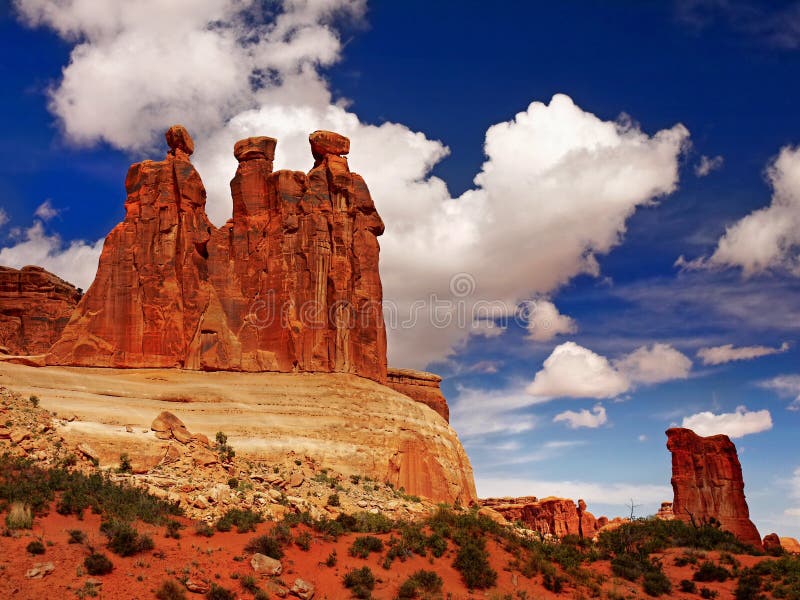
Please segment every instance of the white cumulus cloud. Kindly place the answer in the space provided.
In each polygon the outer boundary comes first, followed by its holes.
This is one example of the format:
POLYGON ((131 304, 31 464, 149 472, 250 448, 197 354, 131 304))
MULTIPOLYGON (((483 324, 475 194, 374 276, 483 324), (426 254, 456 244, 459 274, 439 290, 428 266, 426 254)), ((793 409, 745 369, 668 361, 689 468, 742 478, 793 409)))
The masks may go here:
POLYGON ((566 315, 561 314, 556 306, 550 300, 540 299, 532 303, 527 323, 528 335, 529 339, 542 342, 551 340, 558 335, 569 334, 577 332, 577 325, 574 319, 566 315))
POLYGON ((43 221, 48 221, 58 215, 60 211, 52 206, 51 200, 47 199, 41 204, 37 208, 34 213, 35 216, 39 218, 43 221))
POLYGON ((760 387, 774 391, 781 397, 787 397, 793 399, 789 406, 789 410, 800 410, 800 375, 780 375, 759 383, 760 387))
POLYGON ((704 177, 710 174, 711 172, 722 168, 724 162, 724 158, 718 155, 713 157, 709 157, 705 155, 702 155, 699 161, 695 166, 694 172, 697 177, 704 177))
POLYGON ((766 409, 757 411, 748 411, 745 406, 740 406, 732 413, 715 414, 709 411, 702 412, 683 418, 682 427, 690 429, 699 435, 704 436, 719 434, 725 434, 732 438, 736 438, 769 430, 772 428, 773 424, 770 412, 766 409))
POLYGON ((767 178, 773 189, 772 201, 770 205, 755 211, 728 227, 712 255, 687 262, 681 256, 676 264, 688 269, 738 267, 747 276, 778 268, 785 268, 796 275, 800 275, 800 257, 797 252, 800 245, 800 147, 787 146, 782 148, 777 158, 767 167, 767 178))
MULTIPOLYGON (((551 293, 578 274, 599 274, 598 258, 622 242, 628 220, 638 207, 652 204, 677 189, 679 159, 688 141, 688 131, 680 124, 648 135, 629 119, 604 120, 576 105, 567 95, 557 94, 548 103, 534 102, 511 119, 488 128, 485 139, 485 161, 471 189, 455 199, 431 170, 449 151, 445 145, 399 123, 368 124, 348 109, 346 100, 334 98, 322 70, 341 59, 342 43, 334 27, 337 17, 363 18, 365 8, 363 0, 285 0, 268 13, 252 0, 179 0, 166 6, 158 0, 116 3, 100 12, 92 0, 17 0, 17 7, 28 23, 50 27, 74 45, 60 81, 53 86, 50 106, 69 140, 79 143, 105 142, 129 151, 148 152, 171 123, 182 122, 194 135, 197 149, 194 159, 208 190, 208 215, 218 225, 231 216, 229 181, 237 166, 231 152, 235 140, 254 135, 277 136, 276 168, 308 169, 312 163, 306 135, 316 129, 334 129, 352 138, 350 166, 365 177, 388 230, 381 240, 381 269, 385 296, 403 324, 412 313, 415 302, 435 297, 463 308, 469 316, 482 301, 501 304, 509 314, 521 301, 551 293), (457 273, 468 273, 476 284, 470 295, 456 294, 449 283, 457 273)), ((475 318, 436 327, 428 311, 414 320, 414 326, 396 326, 389 333, 390 362, 417 368, 446 357, 469 337, 475 318)), ((68 266, 59 274, 76 280, 68 266)))
POLYGON ((789 343, 785 342, 778 347, 771 347, 760 345, 739 347, 735 347, 731 344, 727 344, 719 346, 701 348, 697 351, 697 355, 705 365, 717 365, 735 361, 748 360, 765 356, 783 353, 787 351, 790 347, 789 343))
POLYGON ((687 379, 692 365, 691 360, 679 351, 666 344, 656 343, 651 346, 643 346, 616 361, 614 365, 619 371, 625 374, 632 383, 639 383, 650 384, 663 382, 676 379, 687 379))
POLYGON ((533 381, 526 389, 528 393, 544 401, 558 397, 589 398, 603 399, 616 397, 640 384, 654 384, 676 379, 684 379, 688 376, 692 363, 685 355, 667 344, 656 343, 651 346, 642 346, 612 362, 605 357, 570 341, 557 346, 543 364, 543 368, 537 372, 533 381))
POLYGON ((553 422, 565 422, 571 429, 584 428, 597 428, 607 423, 607 416, 605 408, 600 404, 596 404, 591 411, 584 409, 577 411, 570 410, 560 413, 554 417, 553 422))

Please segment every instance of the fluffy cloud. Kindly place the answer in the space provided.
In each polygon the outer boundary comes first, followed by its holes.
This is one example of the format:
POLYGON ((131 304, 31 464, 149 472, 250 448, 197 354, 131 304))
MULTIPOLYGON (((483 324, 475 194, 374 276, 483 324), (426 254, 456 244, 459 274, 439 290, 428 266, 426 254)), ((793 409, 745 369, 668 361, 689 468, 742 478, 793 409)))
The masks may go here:
POLYGON ((717 365, 735 361, 748 360, 760 357, 782 353, 787 351, 791 346, 785 342, 776 348, 758 345, 754 346, 735 347, 731 344, 727 344, 719 346, 701 348, 697 351, 697 355, 705 365, 717 365))
POLYGON ((525 390, 543 401, 556 397, 595 398, 601 399, 615 397, 633 388, 638 384, 653 384, 675 379, 687 378, 692 364, 687 357, 669 345, 656 343, 649 347, 643 346, 611 363, 608 359, 572 342, 567 342, 556 347, 543 364, 543 368, 536 374, 534 380, 525 390))
POLYGON ((98 260, 103 244, 103 239, 91 244, 77 239, 66 244, 56 233, 48 235, 41 221, 35 221, 33 226, 21 233, 22 239, 14 246, 0 249, 0 264, 17 268, 29 265, 37 265, 57 274, 68 274, 68 281, 86 290, 94 279, 98 260))
POLYGON ((551 354, 543 363, 543 367, 535 376, 534 381, 525 389, 529 394, 543 398, 568 397, 581 398, 612 398, 628 390, 630 386, 629 380, 612 366, 608 359, 572 342, 565 342, 555 348, 551 354))
POLYGON ((728 228, 710 257, 704 257, 688 262, 681 257, 677 264, 688 269, 738 267, 748 276, 775 268, 784 268, 800 276, 800 257, 797 250, 800 245, 800 148, 783 147, 778 156, 767 169, 767 178, 773 189, 772 201, 770 206, 756 210, 728 228))
POLYGON ((766 409, 758 411, 748 411, 745 406, 738 406, 733 413, 715 414, 709 411, 702 412, 683 418, 682 427, 691 429, 699 435, 704 436, 719 434, 725 434, 732 438, 737 438, 747 435, 770 430, 773 425, 770 412, 766 409))
POLYGON ((512 388, 504 390, 487 390, 459 387, 458 394, 451 403, 450 422, 461 438, 466 440, 492 434, 514 435, 528 431, 536 426, 538 420, 535 416, 519 414, 519 410, 531 405, 536 402, 520 388, 512 388))
POLYGON ((554 417, 553 422, 566 422, 569 427, 573 429, 582 428, 597 428, 603 425, 607 422, 607 416, 605 408, 600 404, 596 404, 591 411, 584 409, 577 411, 567 411, 560 413, 554 417))
POLYGON ((723 157, 718 155, 712 158, 705 155, 702 155, 699 162, 695 165, 694 172, 697 177, 704 177, 710 174, 711 172, 722 168, 724 161, 723 157))
POLYGON ((683 354, 669 345, 661 343, 656 343, 649 347, 643 346, 614 362, 616 368, 627 376, 632 383, 652 384, 677 379, 686 379, 692 366, 691 360, 683 354))
POLYGON ((794 398, 789 406, 789 410, 800 410, 800 375, 782 375, 758 383, 762 387, 774 391, 782 397, 794 398))
POLYGON ((34 215, 43 221, 48 221, 59 214, 59 210, 53 207, 51 202, 48 198, 40 205, 39 205, 34 213, 34 215))
POLYGON ((551 340, 558 335, 575 333, 578 329, 574 319, 568 316, 560 314, 556 306, 550 300, 539 299, 532 303, 527 323, 528 335, 529 339, 542 342, 551 340))
MULTIPOLYGON (((364 1, 285 0, 274 15, 259 12, 260 3, 242 0, 180 0, 165 7, 157 0, 116 4, 107 11, 97 11, 92 0, 16 0, 20 12, 30 24, 49 26, 75 45, 60 82, 52 88, 51 108, 69 139, 80 144, 105 141, 125 150, 148 151, 172 122, 183 122, 196 137, 195 162, 208 188, 208 214, 218 224, 230 216, 229 180, 236 166, 231 150, 235 139, 264 133, 279 138, 275 168, 309 169, 308 131, 320 128, 338 130, 352 139, 351 166, 366 178, 388 230, 381 240, 381 266, 385 297, 404 323, 416 302, 434 297, 469 315, 484 301, 500 304, 510 314, 521 300, 550 293, 578 274, 598 274, 597 258, 619 244, 626 230, 626 221, 639 207, 652 204, 677 188, 679 159, 688 139, 688 131, 680 124, 648 136, 628 118, 608 122, 580 108, 568 96, 555 95, 549 103, 534 102, 510 120, 489 127, 485 140, 486 161, 475 178, 475 187, 455 199, 431 170, 449 152, 445 145, 399 123, 366 124, 347 108, 346 101, 334 99, 320 69, 339 61, 342 45, 333 26, 336 16, 362 17, 364 1), (475 284, 470 295, 450 288, 455 275, 468 273, 475 284)), ((468 338, 477 319, 453 320, 448 327, 437 327, 426 313, 411 326, 394 328, 389 335, 390 359, 394 364, 420 367, 448 355, 468 338)))

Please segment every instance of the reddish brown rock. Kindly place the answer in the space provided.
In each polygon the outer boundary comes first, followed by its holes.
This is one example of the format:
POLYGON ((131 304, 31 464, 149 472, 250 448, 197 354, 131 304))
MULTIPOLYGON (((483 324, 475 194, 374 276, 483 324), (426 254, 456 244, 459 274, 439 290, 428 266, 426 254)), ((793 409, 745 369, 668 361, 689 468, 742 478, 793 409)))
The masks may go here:
POLYGON ((781 546, 785 552, 792 554, 800 554, 800 543, 797 539, 789 537, 780 537, 781 546))
POLYGON ((559 538, 569 535, 575 535, 588 538, 593 538, 599 529, 598 520, 607 523, 605 517, 597 519, 587 511, 585 502, 581 500, 576 504, 573 500, 553 497, 544 498, 540 500, 535 497, 522 497, 518 498, 494 498, 480 500, 481 506, 490 508, 499 513, 510 522, 521 522, 529 529, 536 531, 543 535, 550 535, 559 538))
POLYGON ((441 376, 430 373, 408 369, 388 368, 386 385, 418 402, 427 405, 449 422, 449 408, 440 388, 441 376))
POLYGON ((310 137, 316 164, 309 173, 271 170, 276 140, 265 137, 246 138, 234 146, 239 166, 232 182, 233 218, 218 230, 205 216, 205 189, 189 158, 194 144, 183 126, 174 126, 165 135, 171 150, 162 162, 145 161, 132 166, 126 180, 126 218, 107 237, 95 280, 48 357, 48 364, 118 367, 178 367, 196 370, 347 372, 384 382, 386 378, 386 340, 382 309, 382 290, 378 269, 379 241, 383 226, 362 177, 350 172, 345 155, 350 140, 332 132, 316 132, 310 137))
POLYGON ((0 347, 4 348, 3 352, 16 355, 44 354, 60 336, 81 297, 81 292, 73 286, 39 267, 27 266, 19 270, 7 267, 0 267, 0 347))
POLYGON ((777 533, 770 533, 764 537, 762 544, 763 544, 763 548, 767 553, 776 554, 781 554, 783 551, 780 538, 777 533))
POLYGON ((658 511, 655 516, 657 519, 664 520, 674 520, 673 503, 668 501, 666 501, 661 503, 661 505, 658 511))
POLYGON ((749 510, 745 498, 742 471, 735 446, 727 436, 721 434, 702 438, 689 429, 673 428, 666 432, 668 438, 667 447, 672 454, 672 485, 674 493, 673 512, 677 519, 698 523, 718 521, 724 529, 731 532, 744 542, 761 548, 761 537, 749 517, 749 510))

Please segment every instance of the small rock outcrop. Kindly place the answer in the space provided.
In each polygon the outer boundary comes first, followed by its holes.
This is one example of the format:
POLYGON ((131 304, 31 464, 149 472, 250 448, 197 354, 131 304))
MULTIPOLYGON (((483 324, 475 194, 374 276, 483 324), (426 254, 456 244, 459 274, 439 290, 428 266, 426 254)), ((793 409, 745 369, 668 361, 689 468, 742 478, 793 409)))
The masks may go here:
POLYGON ((586 504, 583 500, 578 500, 577 505, 573 500, 554 497, 540 499, 532 497, 481 499, 480 504, 497 512, 510 522, 522 522, 527 528, 544 535, 559 538, 569 535, 576 535, 583 538, 593 538, 601 527, 598 521, 587 509, 586 504))
POLYGON ((428 406, 449 422, 449 408, 446 400, 440 389, 441 377, 432 373, 409 369, 389 368, 387 374, 387 386, 411 398, 428 406))
POLYGON ((667 447, 672 454, 672 485, 674 493, 673 512, 676 519, 698 523, 718 521, 722 528, 731 532, 744 542, 760 548, 762 544, 761 536, 749 517, 749 510, 745 498, 742 471, 735 446, 725 434, 703 437, 686 428, 670 428, 666 433, 668 438, 667 447))
POLYGON ((661 520, 674 520, 675 516, 673 510, 673 503, 669 501, 661 502, 661 505, 655 516, 661 520))
POLYGON ((62 332, 81 297, 81 292, 75 287, 40 267, 27 266, 19 270, 7 267, 0 267, 0 352, 15 355, 33 355, 46 353, 62 332))
POLYGON ((232 182, 233 218, 217 229, 205 214, 206 191, 190 159, 195 144, 183 126, 174 126, 165 134, 170 150, 163 161, 145 161, 132 165, 126 179, 126 217, 106 238, 95 280, 47 357, 48 364, 136 368, 147 367, 176 367, 195 370, 344 372, 386 382, 386 339, 382 308, 382 290, 378 267, 379 247, 377 237, 385 230, 363 179, 348 168, 349 139, 331 132, 317 131, 309 136, 315 164, 309 173, 272 170, 276 139, 259 136, 238 141, 233 150, 240 165, 232 182))

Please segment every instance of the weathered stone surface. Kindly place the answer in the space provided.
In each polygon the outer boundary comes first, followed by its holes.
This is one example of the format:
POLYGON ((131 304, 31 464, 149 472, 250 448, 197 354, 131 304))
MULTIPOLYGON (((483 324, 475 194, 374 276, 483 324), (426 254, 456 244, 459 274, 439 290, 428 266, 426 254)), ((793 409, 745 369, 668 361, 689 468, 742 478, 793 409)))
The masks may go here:
POLYGON ((781 553, 783 550, 780 538, 777 533, 770 533, 764 537, 762 544, 763 544, 763 549, 768 553, 781 553))
POLYGON ((792 554, 800 554, 800 543, 797 539, 789 537, 780 537, 781 546, 785 552, 792 554))
POLYGON ((282 574, 282 566, 280 561, 259 553, 255 553, 251 560, 251 565, 255 572, 261 575, 268 576, 276 576, 282 574))
POLYGON ((314 597, 315 591, 314 585, 307 581, 300 578, 296 578, 290 592, 291 594, 303 600, 310 600, 314 597))
POLYGON ((26 571, 26 578, 33 579, 41 579, 45 577, 55 571, 55 565, 51 562, 42 562, 40 563, 35 563, 32 568, 26 571))
POLYGON ((661 505, 655 516, 661 520, 674 520, 673 503, 668 501, 666 501, 661 503, 661 505))
POLYGON ((39 267, 27 266, 19 270, 7 267, 0 267, 0 346, 4 347, 3 353, 17 355, 45 354, 59 337, 81 297, 81 293, 77 288, 39 267))
POLYGON ((699 523, 715 520, 721 524, 722 528, 731 532, 745 542, 761 548, 761 537, 749 517, 749 510, 745 498, 742 471, 735 446, 726 435, 703 437, 686 428, 673 428, 666 431, 668 439, 667 447, 672 454, 672 485, 674 493, 673 512, 677 519, 699 523))
POLYGON ((409 369, 388 368, 386 385, 411 398, 428 406, 449 422, 449 408, 440 388, 441 377, 431 373, 409 369))
POLYGON ((218 230, 205 216, 205 189, 189 158, 194 146, 186 130, 177 125, 166 133, 171 150, 163 161, 145 161, 131 166, 126 181, 126 217, 106 238, 95 281, 78 306, 64 332, 48 354, 48 364, 115 367, 178 367, 195 370, 347 372, 384 382, 386 378, 386 340, 381 303, 382 290, 378 269, 378 237, 385 229, 362 178, 349 170, 345 154, 350 142, 340 135, 321 131, 310 136, 317 160, 311 172, 271 171, 275 140, 267 137, 251 138, 237 142, 235 153, 240 163, 231 185, 234 217, 218 230))
POLYGON ((587 511, 585 502, 581 500, 576 504, 573 500, 553 497, 549 497, 539 500, 535 496, 514 498, 494 498, 484 499, 480 501, 483 507, 491 508, 510 522, 522 522, 526 527, 543 535, 550 535, 559 538, 569 535, 577 535, 581 537, 593 538, 599 528, 598 521, 592 514, 587 511))

